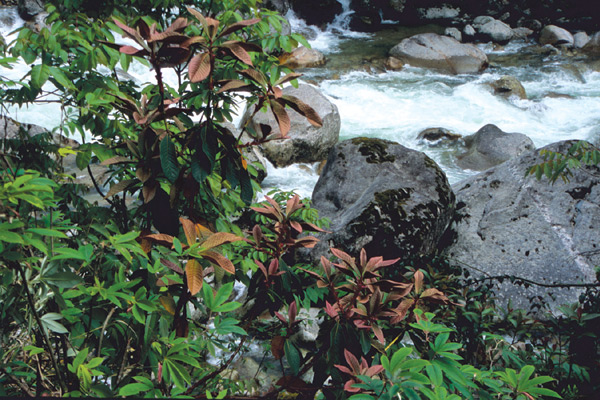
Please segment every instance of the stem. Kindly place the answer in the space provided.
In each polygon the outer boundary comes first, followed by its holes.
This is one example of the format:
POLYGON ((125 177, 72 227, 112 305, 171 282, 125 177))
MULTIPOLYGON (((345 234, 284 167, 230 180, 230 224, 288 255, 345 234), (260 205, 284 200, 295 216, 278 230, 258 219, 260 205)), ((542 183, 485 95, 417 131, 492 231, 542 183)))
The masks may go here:
POLYGON ((103 324, 102 329, 100 333, 100 335, 98 347, 96 355, 97 357, 101 357, 101 351, 103 342, 104 334, 105 331, 109 321, 116 310, 116 307, 113 307, 108 314, 103 324))
POLYGON ((17 378, 9 374, 4 368, 0 367, 0 372, 4 374, 7 378, 15 384, 29 397, 36 397, 36 393, 32 392, 30 389, 24 382, 17 378))
POLYGON ((43 327, 41 320, 35 308, 35 305, 31 294, 28 287, 27 280, 26 276, 24 271, 18 263, 12 262, 8 264, 13 268, 17 269, 21 276, 23 281, 23 285, 29 305, 39 328, 42 333, 42 337, 44 340, 44 344, 49 354, 53 367, 56 372, 60 387, 63 392, 66 391, 66 387, 60 370, 59 370, 57 362, 54 356, 51 345, 47 333, 43 327))

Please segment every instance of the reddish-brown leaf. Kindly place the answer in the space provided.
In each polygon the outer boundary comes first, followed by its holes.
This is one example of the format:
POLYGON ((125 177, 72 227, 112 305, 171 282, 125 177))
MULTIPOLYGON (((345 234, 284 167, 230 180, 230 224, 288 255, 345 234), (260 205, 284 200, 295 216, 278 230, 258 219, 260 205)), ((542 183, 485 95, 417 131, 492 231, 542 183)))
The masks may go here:
POLYGON ((185 269, 186 276, 188 289, 193 296, 202 288, 203 282, 203 269, 200 263, 196 259, 192 259, 187 262, 185 269))
POLYGON ((149 53, 144 49, 139 49, 135 47, 127 45, 126 45, 119 47, 119 51, 122 53, 129 55, 141 57, 147 56, 149 53))
POLYGON ((105 166, 120 163, 129 163, 133 161, 129 159, 129 158, 121 156, 114 156, 116 157, 112 157, 100 163, 100 165, 105 166))
POLYGON ((322 119, 314 109, 299 99, 293 96, 285 95, 281 97, 285 104, 294 110, 305 117, 311 124, 317 127, 322 127, 323 123, 322 119))
POLYGON ((162 63, 161 66, 173 66, 181 64, 187 61, 190 55, 190 50, 186 48, 180 47, 167 47, 163 46, 157 54, 160 58, 162 63))
POLYGON ((283 105, 276 100, 268 101, 274 116, 278 124, 280 132, 283 137, 287 136, 291 127, 291 122, 288 114, 283 105))
POLYGON ((267 80, 266 79, 262 73, 254 69, 250 68, 238 72, 253 81, 264 87, 268 86, 267 80))
POLYGON ((274 336, 271 341, 271 351, 273 355, 273 357, 277 360, 281 359, 284 355, 284 348, 285 338, 281 336, 274 336))
POLYGON ((221 93, 229 91, 248 91, 250 90, 252 86, 243 81, 239 80, 225 80, 227 81, 223 81, 219 82, 225 84, 219 89, 217 93, 221 93))
POLYGON ((133 179, 130 179, 119 182, 111 186, 110 190, 108 192, 105 196, 105 198, 106 198, 110 197, 127 189, 131 186, 137 182, 139 182, 137 178, 133 179))
POLYGON ((301 224, 296 221, 289 221, 290 226, 299 233, 302 233, 303 230, 301 224))
POLYGON ((225 271, 235 276, 235 267, 231 261, 221 254, 214 251, 206 251, 202 253, 203 257, 221 268, 225 271))
POLYGON ((175 315, 176 307, 175 301, 174 301, 173 297, 169 294, 165 296, 160 296, 159 300, 160 302, 168 313, 172 315, 175 315))
POLYGON ((163 258, 160 259, 161 264, 162 264, 173 271, 181 275, 183 275, 184 272, 182 268, 178 265, 173 262, 163 258))
POLYGON ((152 176, 152 171, 148 168, 142 167, 138 167, 136 171, 136 176, 140 181, 144 183, 145 182, 152 176))
POLYGON ((250 55, 239 42, 230 42, 222 44, 221 48, 225 49, 235 58, 244 63, 248 65, 253 66, 252 60, 250 55))
POLYGON ((113 19, 114 23, 121 29, 123 30, 126 35, 127 36, 136 41, 140 41, 141 37, 137 30, 130 27, 121 22, 116 19, 113 19))
POLYGON ((256 19, 252 19, 240 21, 233 24, 232 24, 222 31, 219 37, 223 37, 246 27, 253 25, 261 21, 261 19, 255 18, 256 19))
POLYGON ((297 239, 295 243, 295 247, 312 248, 320 241, 316 238, 312 236, 306 236, 308 237, 303 237, 299 239, 297 239))
POLYGON ((168 44, 179 44, 184 42, 189 39, 189 37, 180 33, 173 31, 165 31, 163 32, 158 32, 151 34, 150 38, 149 38, 148 42, 157 42, 159 41, 168 44))
POLYGON ((197 83, 202 81, 208 77, 211 72, 210 57, 208 53, 202 53, 195 56, 190 60, 189 67, 189 75, 191 83, 197 83))
POLYGON ((153 200, 156 194, 157 190, 157 186, 156 184, 154 185, 144 185, 142 189, 142 194, 145 205, 146 204, 153 200))
POLYGON ((302 76, 304 74, 296 73, 290 73, 279 79, 276 83, 277 86, 282 85, 293 80, 298 78, 302 76))
POLYGON ((204 242, 202 242, 201 246, 203 250, 208 250, 221 245, 238 241, 242 240, 242 238, 234 234, 226 232, 217 232, 208 237, 204 242))
POLYGON ((188 48, 194 44, 198 43, 202 44, 206 43, 206 39, 204 37, 200 36, 194 36, 190 38, 179 44, 180 47, 188 48))
POLYGON ((184 231, 188 245, 191 246, 196 242, 197 235, 195 225, 193 222, 188 219, 180 217, 179 219, 184 231))
POLYGON ((173 236, 165 234, 160 233, 158 234, 153 234, 147 235, 144 237, 165 246, 171 247, 173 242, 173 236))
POLYGON ((414 285, 415 291, 417 294, 421 293, 423 286, 424 275, 422 271, 420 270, 419 270, 415 272, 414 277, 414 285))
POLYGON ((187 18, 182 17, 178 17, 165 31, 167 31, 182 32, 189 24, 189 20, 188 22, 187 18))

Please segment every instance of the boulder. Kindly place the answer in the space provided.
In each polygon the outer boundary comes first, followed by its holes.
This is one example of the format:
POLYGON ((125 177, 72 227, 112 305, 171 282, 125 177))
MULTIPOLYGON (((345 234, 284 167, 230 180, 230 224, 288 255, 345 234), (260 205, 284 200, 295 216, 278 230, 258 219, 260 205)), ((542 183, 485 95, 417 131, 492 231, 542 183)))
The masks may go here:
POLYGON ((476 34, 475 28, 471 25, 466 25, 463 29, 463 35, 470 40, 471 39, 473 39, 476 34))
POLYGON ((442 5, 438 7, 422 8, 417 10, 422 20, 433 20, 437 21, 442 20, 452 20, 460 15, 460 9, 452 6, 442 4, 442 5))
POLYGON ((446 28, 444 34, 447 36, 451 37, 460 42, 462 42, 462 33, 457 28, 453 27, 448 27, 450 28, 446 28))
MULTIPOLYGON (((291 122, 291 128, 288 134, 289 138, 281 140, 274 140, 261 145, 266 158, 277 167, 281 167, 296 163, 311 163, 326 159, 329 151, 338 141, 341 122, 337 107, 315 88, 309 85, 301 84, 297 89, 291 86, 283 88, 283 94, 296 97, 313 108, 319 115, 323 122, 323 126, 319 128, 311 125, 305 117, 288 108, 288 111, 291 122)), ((279 133, 279 127, 271 111, 266 112, 259 112, 253 117, 251 122, 258 133, 260 124, 270 125, 273 133, 279 133)), ((248 110, 241 124, 248 118, 248 110)))
POLYGON ((463 138, 467 151, 457 156, 457 165, 462 168, 478 171, 482 171, 504 162, 525 152, 535 148, 531 139, 525 135, 520 133, 506 133, 493 124, 487 124, 474 134, 463 138))
POLYGON ((578 32, 573 35, 574 42, 573 45, 574 48, 579 49, 583 48, 590 40, 590 39, 586 32, 578 32))
POLYGON ((309 49, 301 45, 290 53, 286 53, 279 57, 280 63, 282 65, 292 69, 316 67, 325 65, 326 62, 325 57, 321 52, 315 49, 309 49))
POLYGON ((418 134, 417 139, 434 143, 445 142, 455 142, 462 138, 462 135, 453 132, 447 129, 439 127, 434 128, 429 128, 422 131, 418 134))
POLYGON ((584 46, 582 50, 587 53, 594 56, 599 56, 600 54, 600 32, 598 32, 591 36, 591 37, 588 43, 584 46))
POLYGON ((574 39, 571 33, 565 29, 559 27, 554 25, 547 25, 541 30, 539 41, 541 45, 549 44, 553 46, 563 46, 568 48, 573 47, 574 39))
POLYGON ((384 67, 389 70, 397 71, 403 69, 404 65, 402 61, 394 57, 389 57, 385 60, 384 65, 384 67))
POLYGON ((478 37, 483 41, 492 41, 496 43, 502 44, 506 44, 512 39, 514 35, 513 31, 510 26, 503 22, 495 19, 493 19, 477 27, 478 37))
MULTIPOLYGON (((466 268, 477 278, 489 276, 513 275, 544 284, 595 282, 595 266, 600 265, 600 242, 597 230, 600 225, 600 181, 597 166, 573 170, 573 175, 567 183, 559 179, 552 185, 547 179, 537 180, 533 175, 526 176, 527 168, 545 161, 538 150, 531 150, 519 157, 453 185, 456 194, 458 221, 455 225, 456 241, 446 251, 451 262, 466 268)), ((583 289, 545 288, 534 285, 527 287, 517 286, 506 280, 495 288, 501 304, 505 307, 510 299, 514 307, 525 308, 530 305, 528 298, 532 296, 540 296, 555 309, 559 304, 576 302, 583 289)), ((565 153, 574 142, 558 142, 543 149, 565 153)))
POLYGON ((409 149, 395 142, 371 138, 355 138, 338 143, 330 152, 324 169, 315 187, 312 198, 312 206, 319 211, 319 215, 331 219, 330 233, 320 235, 321 241, 309 253, 309 259, 318 260, 321 255, 329 256, 328 247, 336 247, 356 257, 361 248, 365 248, 369 256, 399 257, 405 260, 416 257, 429 255, 437 250, 440 239, 450 223, 454 210, 454 197, 444 173, 436 163, 423 153, 409 149))
POLYGON ((404 63, 419 67, 437 69, 451 74, 474 73, 480 72, 486 68, 488 64, 487 57, 484 52, 472 45, 468 44, 463 44, 452 38, 431 33, 426 33, 413 36, 404 40, 390 50, 390 56, 400 59, 404 63))
POLYGON ((264 0, 262 6, 264 7, 278 12, 283 15, 287 13, 290 9, 290 5, 288 0, 264 0))
POLYGON ((524 88, 518 79, 513 76, 504 76, 499 79, 493 82, 491 85, 494 90, 494 93, 503 97, 508 98, 515 96, 521 99, 527 99, 527 95, 524 88))
POLYGON ((526 39, 534 33, 534 31, 526 27, 518 27, 512 29, 513 33, 513 38, 518 39, 526 39))
POLYGON ((23 19, 27 21, 32 20, 36 16, 40 14, 45 13, 44 4, 45 2, 42 0, 18 0, 18 10, 19 16, 23 19))

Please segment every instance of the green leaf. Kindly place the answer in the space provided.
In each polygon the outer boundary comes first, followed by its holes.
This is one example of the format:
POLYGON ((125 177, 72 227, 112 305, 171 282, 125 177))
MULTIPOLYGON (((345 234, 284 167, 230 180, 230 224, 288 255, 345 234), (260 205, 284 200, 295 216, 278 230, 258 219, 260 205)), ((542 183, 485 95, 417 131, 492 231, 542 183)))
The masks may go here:
POLYGON ((16 233, 6 230, 0 230, 0 241, 3 241, 9 243, 20 244, 24 244, 24 241, 22 236, 16 233))
POLYGON ((131 383, 122 387, 119 391, 119 395, 122 396, 134 396, 142 392, 145 392, 151 389, 152 389, 153 386, 149 386, 142 383, 131 383))
POLYGON ((56 321, 61 319, 63 315, 56 313, 48 313, 43 316, 39 318, 44 326, 44 327, 56 333, 68 333, 68 330, 60 323, 56 321))
POLYGON ((293 376, 297 376, 299 372, 301 360, 300 354, 298 350, 290 341, 291 340, 286 340, 284 346, 284 350, 288 364, 291 370, 293 376))
POLYGON ((50 70, 48 66, 43 64, 39 64, 34 66, 31 70, 31 85, 35 88, 40 89, 43 85, 48 79, 50 75, 50 70))
POLYGON ((83 151, 83 150, 77 152, 76 159, 76 164, 79 169, 82 170, 86 169, 89 165, 91 161, 92 153, 91 148, 87 148, 89 149, 83 151))
POLYGON ((54 237, 66 239, 68 238, 67 235, 62 232, 56 230, 43 228, 29 228, 25 230, 27 231, 26 232, 36 233, 35 234, 47 237, 54 237))
POLYGON ((83 279, 74 273, 70 271, 66 271, 64 272, 59 272, 54 274, 43 276, 43 280, 47 283, 61 288, 72 288, 77 285, 83 282, 83 279))
POLYGON ((165 175, 169 181, 174 182, 176 181, 179 175, 180 171, 177 161, 176 150, 175 146, 171 140, 169 136, 165 136, 160 143, 160 156, 161 166, 165 175))
POLYGON ((51 258, 53 259, 51 260, 72 259, 77 259, 85 261, 87 260, 86 257, 77 250, 70 248, 65 247, 63 248, 56 248, 54 252, 59 254, 51 258))

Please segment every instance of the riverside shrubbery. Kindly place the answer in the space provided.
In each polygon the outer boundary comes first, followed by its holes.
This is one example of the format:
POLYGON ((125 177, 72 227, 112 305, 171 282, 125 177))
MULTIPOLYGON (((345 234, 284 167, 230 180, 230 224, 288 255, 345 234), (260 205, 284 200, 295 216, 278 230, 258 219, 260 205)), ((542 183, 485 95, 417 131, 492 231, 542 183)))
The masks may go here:
POLYGON ((285 136, 289 128, 289 112, 299 112, 315 125, 322 123, 314 111, 296 98, 283 95, 280 86, 300 76, 280 66, 276 56, 304 41, 299 35, 280 35, 281 20, 275 13, 258 9, 257 1, 196 1, 187 8, 178 2, 157 0, 150 11, 145 4, 114 4, 90 16, 76 3, 60 2, 48 6, 47 26, 36 32, 23 27, 2 63, 8 66, 20 59, 32 67, 25 80, 2 82, 3 104, 29 104, 48 100, 60 102, 64 114, 58 133, 82 136, 80 147, 60 150, 51 144, 43 145, 45 163, 24 165, 28 151, 18 144, 28 138, 4 139, 0 193, 0 396, 129 396, 219 398, 276 398, 284 391, 298 398, 355 399, 407 397, 413 399, 516 398, 573 397, 593 388, 598 367, 577 348, 585 337, 589 354, 598 353, 598 341, 592 328, 598 313, 597 293, 590 291, 579 306, 558 319, 534 320, 517 311, 503 315, 493 308, 489 291, 478 287, 441 261, 407 267, 366 252, 350 255, 332 248, 332 260, 323 258, 319 267, 295 262, 294 249, 312 247, 317 240, 305 233, 327 229, 308 202, 291 193, 278 193, 259 204, 250 205, 257 187, 254 168, 242 157, 240 140, 224 126, 243 99, 255 114, 268 107, 277 119, 280 133, 244 127, 254 145, 285 136), (78 167, 91 173, 90 163, 101 163, 109 168, 111 186, 105 194, 109 207, 92 204, 80 197, 80 190, 53 160, 74 152, 78 167), (233 379, 231 369, 236 357, 243 357, 249 341, 260 338, 264 351, 280 364, 280 374, 270 389, 258 393, 256 381, 233 379), (298 340, 300 309, 319 308, 322 321, 318 336, 309 353, 298 340), (150 65, 155 82, 140 86, 121 77, 134 60, 150 65), (162 76, 166 68, 174 69, 179 87, 168 87, 162 76), (242 284, 246 296, 234 298, 234 283, 242 284), (114 32, 122 33, 132 44, 121 44, 114 32), (241 222, 250 214, 251 225, 244 229, 241 222))

